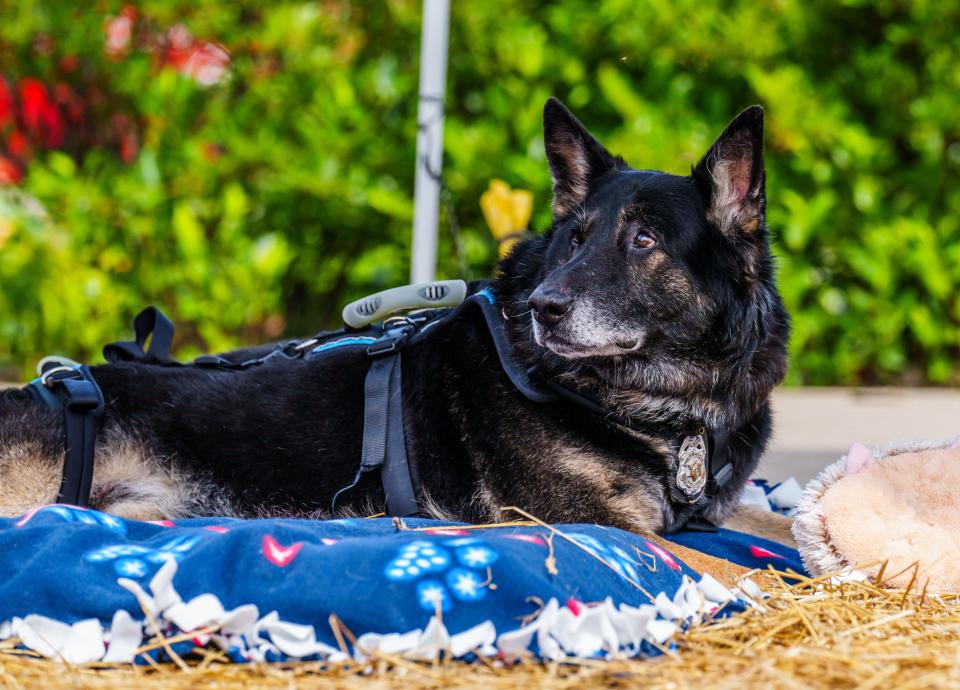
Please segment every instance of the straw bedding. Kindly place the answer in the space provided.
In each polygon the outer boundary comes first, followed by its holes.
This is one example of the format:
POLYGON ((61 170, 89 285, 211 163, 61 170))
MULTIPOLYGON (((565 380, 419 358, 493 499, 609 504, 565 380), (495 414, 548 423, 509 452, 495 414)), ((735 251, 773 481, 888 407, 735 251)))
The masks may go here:
POLYGON ((401 687, 410 689, 483 687, 492 690, 514 687, 573 688, 589 687, 712 688, 933 688, 960 687, 960 595, 930 595, 914 582, 905 590, 891 590, 866 582, 833 583, 828 576, 809 579, 770 570, 756 577, 770 596, 763 611, 754 610, 701 624, 675 637, 673 649, 658 659, 643 661, 587 661, 559 664, 489 660, 470 664, 437 660, 433 664, 381 657, 369 664, 328 667, 313 662, 293 665, 244 665, 221 663, 213 652, 181 666, 170 664, 160 667, 70 667, 15 651, 10 641, 0 648, 0 688, 161 688, 168 690, 183 688, 365 688, 401 687))

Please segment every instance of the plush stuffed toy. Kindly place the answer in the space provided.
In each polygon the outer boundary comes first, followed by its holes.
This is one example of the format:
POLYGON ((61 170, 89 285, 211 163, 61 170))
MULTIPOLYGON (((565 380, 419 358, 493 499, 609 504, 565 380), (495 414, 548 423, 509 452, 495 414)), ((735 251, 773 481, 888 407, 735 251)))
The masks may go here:
POLYGON ((882 584, 891 587, 907 587, 913 579, 918 590, 926 586, 929 592, 960 592, 960 436, 950 442, 917 441, 891 445, 872 451, 862 444, 854 443, 847 453, 808 484, 797 507, 793 531, 804 564, 812 576, 854 568, 874 578, 884 566, 882 584))

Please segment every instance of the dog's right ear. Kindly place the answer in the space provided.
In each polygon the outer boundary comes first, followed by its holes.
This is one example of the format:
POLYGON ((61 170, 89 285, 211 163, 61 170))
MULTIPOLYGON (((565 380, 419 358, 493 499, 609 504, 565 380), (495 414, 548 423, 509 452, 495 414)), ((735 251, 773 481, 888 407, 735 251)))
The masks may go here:
POLYGON ((545 149, 553 180, 554 194, 553 212, 554 218, 561 218, 582 204, 588 193, 590 182, 617 166, 617 162, 560 101, 551 97, 545 104, 543 116, 545 149))
POLYGON ((730 123, 694 169, 693 176, 705 197, 708 220, 726 236, 732 237, 740 233, 751 234, 763 225, 765 208, 763 141, 763 127, 764 113, 762 107, 755 105, 745 110, 730 123))

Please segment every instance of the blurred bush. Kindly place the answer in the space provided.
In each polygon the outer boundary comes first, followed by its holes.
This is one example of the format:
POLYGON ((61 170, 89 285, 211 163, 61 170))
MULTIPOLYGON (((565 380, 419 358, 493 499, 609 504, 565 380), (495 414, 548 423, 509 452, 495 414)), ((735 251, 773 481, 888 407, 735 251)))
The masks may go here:
MULTIPOLYGON (((5 0, 0 36, 0 359, 22 369, 47 351, 95 359, 103 342, 125 335, 132 315, 147 302, 162 305, 179 323, 183 355, 335 325, 341 304, 362 293, 406 281, 409 256, 420 16, 418 2, 144 0, 133 5, 5 0)), ((560 96, 614 150, 639 167, 686 173, 728 119, 753 101, 767 106, 769 219, 778 243, 781 287, 794 318, 791 382, 812 384, 957 383, 960 348, 960 130, 955 105, 960 82, 960 4, 949 2, 783 0, 710 4, 688 0, 489 0, 453 3, 440 273, 478 277, 491 273, 497 249, 484 224, 478 201, 492 177, 535 192, 535 227, 549 223, 549 178, 541 145, 540 110, 549 94, 560 96)))

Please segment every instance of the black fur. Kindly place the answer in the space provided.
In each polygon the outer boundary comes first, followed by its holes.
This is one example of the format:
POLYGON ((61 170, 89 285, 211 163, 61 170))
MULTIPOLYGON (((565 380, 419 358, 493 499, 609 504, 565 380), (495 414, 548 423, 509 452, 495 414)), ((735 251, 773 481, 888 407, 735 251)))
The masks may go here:
MULTIPOLYGON (((434 513, 468 521, 498 520, 504 506, 517 505, 546 520, 596 522, 637 530, 672 530, 682 518, 668 498, 679 439, 701 427, 730 431, 734 478, 711 508, 710 518, 723 519, 761 455, 772 428, 768 395, 785 374, 788 320, 777 292, 763 218, 762 110, 755 106, 737 117, 688 178, 634 169, 611 155, 553 98, 544 112, 546 147, 555 183, 554 226, 545 234, 519 245, 500 267, 492 288, 505 313, 516 357, 573 386, 586 389, 650 432, 630 435, 578 407, 566 403, 534 404, 517 392, 502 371, 479 312, 468 309, 402 354, 406 444, 420 500, 434 513)), ((337 349, 321 360, 273 363, 239 372, 112 363, 92 369, 108 400, 103 431, 135 439, 157 466, 172 467, 201 490, 198 499, 169 518, 216 508, 242 515, 327 515, 334 492, 351 482, 360 459, 366 357, 337 349)), ((37 438, 48 455, 59 453, 61 424, 56 414, 34 408, 25 394, 9 390, 0 397, 0 449, 37 438)), ((384 497, 377 477, 370 474, 340 504, 360 513, 381 511, 384 497)), ((4 496, 3 478, 18 469, 9 460, 0 467, 0 505, 4 496)))

